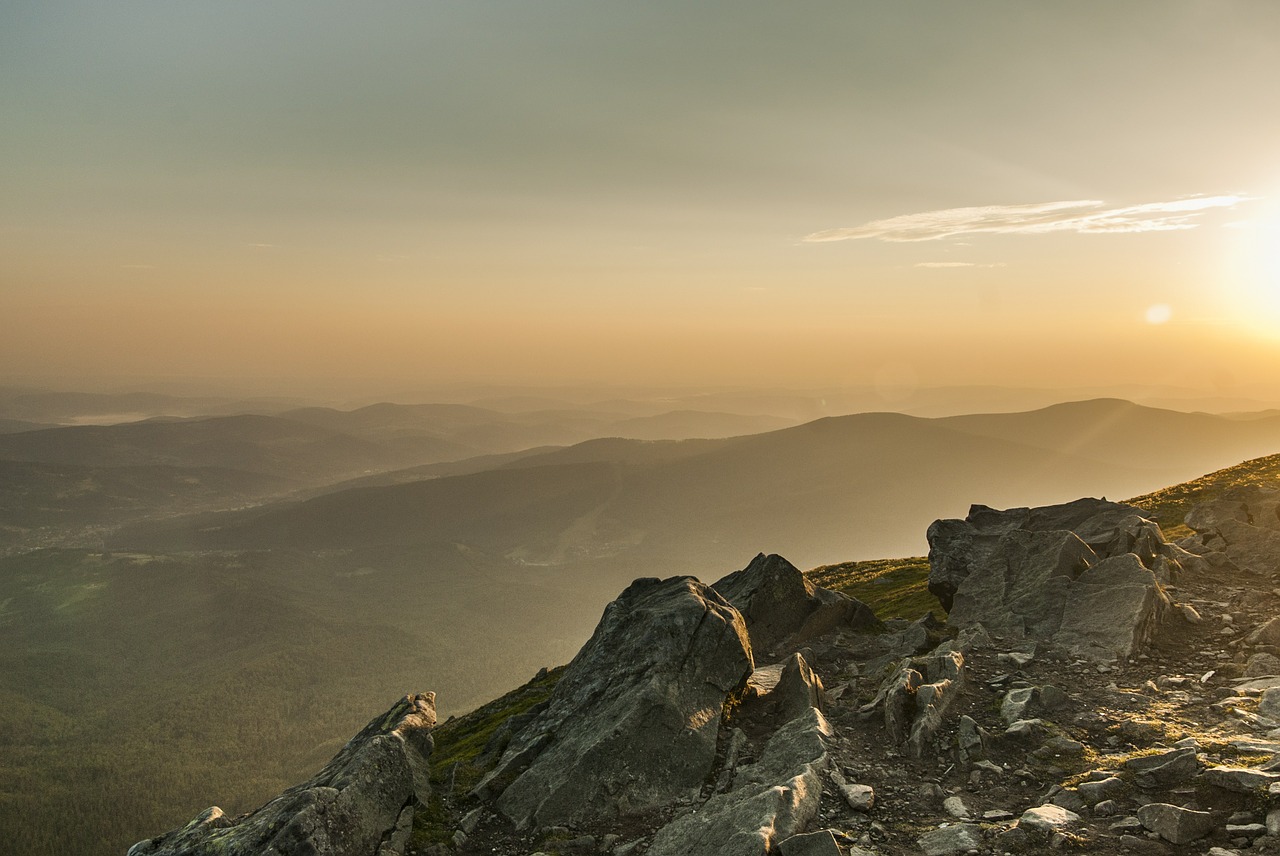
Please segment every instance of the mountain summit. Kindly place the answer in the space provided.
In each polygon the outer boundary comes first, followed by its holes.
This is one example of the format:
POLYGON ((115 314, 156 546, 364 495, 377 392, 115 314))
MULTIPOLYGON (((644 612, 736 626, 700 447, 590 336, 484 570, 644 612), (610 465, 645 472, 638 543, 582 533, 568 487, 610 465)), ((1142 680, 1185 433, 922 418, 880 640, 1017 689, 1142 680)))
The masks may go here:
POLYGON ((638 579, 607 607, 596 631, 572 662, 475 711, 435 727, 432 695, 409 696, 369 724, 317 776, 246 816, 232 819, 211 807, 183 828, 135 845, 129 856, 288 854, 343 856, 578 854, 582 856, 844 856, 1036 852, 1049 848, 1099 853, 1228 853, 1230 848, 1280 849, 1280 701, 1280 589, 1270 590, 1280 562, 1280 492, 1253 487, 1213 497, 1186 516, 1190 534, 1173 543, 1141 507, 1093 499, 1036 508, 973 507, 964 520, 937 520, 929 529, 929 585, 949 619, 878 620, 864 602, 816 586, 781 556, 763 555, 710 587, 689 576, 638 579))

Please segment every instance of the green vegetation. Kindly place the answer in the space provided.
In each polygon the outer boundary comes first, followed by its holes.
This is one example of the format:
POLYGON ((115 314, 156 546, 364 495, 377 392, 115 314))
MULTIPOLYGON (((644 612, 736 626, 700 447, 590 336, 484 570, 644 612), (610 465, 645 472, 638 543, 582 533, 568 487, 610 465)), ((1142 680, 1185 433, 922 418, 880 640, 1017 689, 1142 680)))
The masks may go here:
POLYGON ((881 620, 898 617, 915 620, 932 611, 943 612, 937 600, 927 589, 929 565, 926 557, 849 562, 818 567, 807 572, 808 578, 817 585, 847 594, 867 604, 881 620))
POLYGON ((1217 498, 1230 489, 1248 486, 1256 486, 1274 489, 1280 487, 1280 453, 1251 460, 1204 475, 1199 478, 1128 500, 1130 504, 1143 508, 1160 524, 1167 537, 1176 538, 1192 534, 1182 521, 1194 505, 1217 498))
POLYGON ((484 750, 500 727, 513 717, 523 714, 548 699, 564 671, 563 666, 539 673, 526 684, 462 716, 450 718, 433 731, 434 747, 430 760, 432 792, 430 804, 419 809, 415 817, 413 849, 421 849, 429 845, 448 841, 457 825, 453 810, 460 795, 465 797, 498 760, 499 751, 484 757, 484 750))

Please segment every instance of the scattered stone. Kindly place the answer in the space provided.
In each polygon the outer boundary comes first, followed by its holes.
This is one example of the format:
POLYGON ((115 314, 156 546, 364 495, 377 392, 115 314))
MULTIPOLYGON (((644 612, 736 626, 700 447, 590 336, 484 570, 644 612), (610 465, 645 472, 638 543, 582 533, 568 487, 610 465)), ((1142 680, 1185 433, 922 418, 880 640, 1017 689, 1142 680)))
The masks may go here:
POLYGON ((1080 815, 1056 805, 1044 805, 1026 810, 1018 821, 1018 826, 1047 835, 1060 831, 1081 820, 1080 815))
POLYGON ((1184 603, 1179 603, 1177 608, 1182 618, 1189 623, 1195 625, 1201 624, 1204 620, 1198 611, 1192 605, 1184 603))
POLYGON ((1142 822, 1137 817, 1131 816, 1127 816, 1114 823, 1110 824, 1108 828, 1110 831, 1120 835, 1134 835, 1143 833, 1146 829, 1142 822))
POLYGON ((1150 803, 1139 808, 1137 816, 1143 826, 1173 844, 1185 844, 1205 836, 1218 827, 1214 817, 1211 813, 1187 809, 1165 803, 1150 803))
POLYGON ((919 837, 918 844, 926 856, 952 856, 952 854, 961 854, 982 848, 981 827, 975 824, 966 824, 962 823, 939 828, 925 833, 919 837))
POLYGON ((830 829, 795 835, 781 842, 778 846, 779 856, 844 856, 830 829))
POLYGON ((1268 773, 1255 768, 1227 766, 1216 766, 1205 770, 1201 777, 1206 783, 1227 790, 1245 794, 1265 790, 1271 783, 1280 782, 1280 773, 1268 773))
POLYGON ((1037 696, 1039 690, 1033 686, 1028 688, 1012 689, 1006 694, 1001 705, 1001 716, 1007 725, 1011 725, 1017 721, 1028 718, 1026 715, 1037 696))
POLYGON ((1263 691, 1259 701, 1258 712, 1261 716, 1269 718, 1273 720, 1280 719, 1280 688, 1270 688, 1263 691))
POLYGON ((1149 790, 1166 789, 1190 780, 1198 771, 1198 762, 1195 750, 1190 748, 1182 748, 1152 755, 1140 756, 1126 760, 1121 767, 1133 774, 1135 784, 1140 788, 1149 790))
POLYGON ((1264 652, 1252 654, 1247 663, 1243 677, 1249 678, 1280 675, 1280 657, 1264 652))
POLYGON ((1029 739, 1044 731, 1045 727, 1043 720, 1037 719, 1032 719, 1028 720, 1020 720, 1013 723, 1006 729, 1005 734, 1007 736, 1022 739, 1029 739))
POLYGON ((981 816, 984 821, 995 823, 1013 819, 1016 816, 1012 812, 1001 809, 986 810, 981 816))
POLYGON ((1050 685, 1041 686, 1038 700, 1040 707, 1046 711, 1053 712, 1061 709, 1067 706, 1070 701, 1069 695, 1057 687, 1050 685))
POLYGON ((861 812, 868 812, 875 806, 875 791, 871 786, 860 784, 850 784, 838 770, 831 770, 831 777, 842 796, 851 809, 861 812))
POLYGON ((1102 817, 1110 817, 1118 814, 1118 803, 1114 800, 1109 799, 1098 802, 1092 806, 1092 811, 1095 816, 1102 817))
POLYGON ((1234 837, 1247 838, 1251 840, 1267 834, 1267 828, 1265 824, 1255 823, 1247 824, 1227 824, 1225 828, 1226 832, 1229 837, 1234 837))
POLYGON ((943 810, 949 815, 955 818, 964 820, 970 818, 970 811, 959 796, 952 796, 947 798, 943 802, 943 810))
POLYGON ((1080 797, 1087 805, 1094 806, 1106 800, 1112 800, 1124 794, 1127 788, 1123 781, 1116 777, 1110 777, 1097 781, 1083 782, 1076 788, 1080 797))

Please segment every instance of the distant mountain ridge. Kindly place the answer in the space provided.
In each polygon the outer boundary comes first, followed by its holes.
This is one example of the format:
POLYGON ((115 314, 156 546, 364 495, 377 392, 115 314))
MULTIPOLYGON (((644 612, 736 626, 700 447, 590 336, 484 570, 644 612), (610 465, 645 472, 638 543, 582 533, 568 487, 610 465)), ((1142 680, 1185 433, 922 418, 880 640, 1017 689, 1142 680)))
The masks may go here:
POLYGON ((120 546, 235 549, 244 546, 304 549, 315 538, 330 548, 358 547, 381 540, 399 544, 461 543, 534 565, 592 561, 615 569, 620 576, 652 561, 717 562, 766 540, 814 565, 855 557, 918 554, 920 534, 929 521, 978 496, 991 505, 1038 504, 1090 492, 1128 496, 1280 448, 1280 417, 1248 421, 1154 409, 1116 400, 1096 400, 1023 413, 928 419, 887 412, 830 417, 779 431, 718 440, 642 442, 616 439, 598 440, 501 463, 492 470, 394 486, 337 491, 318 498, 202 519, 185 530, 171 527, 149 534, 145 527, 121 535, 120 546))

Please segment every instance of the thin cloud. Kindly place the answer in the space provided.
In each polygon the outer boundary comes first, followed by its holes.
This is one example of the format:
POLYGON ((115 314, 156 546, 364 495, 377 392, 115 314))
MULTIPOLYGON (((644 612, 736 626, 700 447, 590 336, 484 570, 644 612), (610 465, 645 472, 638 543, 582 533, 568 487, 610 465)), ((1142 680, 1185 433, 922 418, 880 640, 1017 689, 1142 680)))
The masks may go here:
POLYGON ((1077 200, 1021 205, 970 207, 923 212, 868 222, 860 226, 827 230, 809 234, 802 240, 809 242, 873 239, 892 242, 928 241, 979 233, 1014 234, 1043 234, 1055 232, 1074 232, 1084 234, 1135 233, 1191 229, 1199 225, 1194 221, 1207 210, 1231 207, 1256 197, 1220 195, 1191 197, 1172 201, 1113 207, 1100 200, 1077 200))
POLYGON ((1004 262, 990 263, 977 263, 958 261, 944 261, 940 262, 921 262, 914 265, 916 267, 934 269, 965 268, 973 267, 980 268, 998 268, 1007 266, 1004 262))

